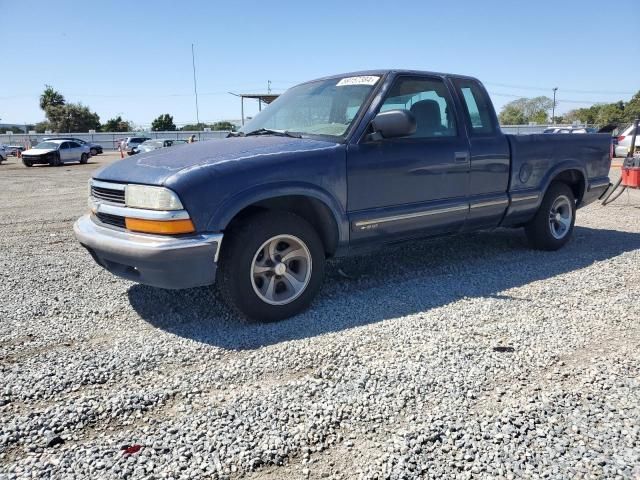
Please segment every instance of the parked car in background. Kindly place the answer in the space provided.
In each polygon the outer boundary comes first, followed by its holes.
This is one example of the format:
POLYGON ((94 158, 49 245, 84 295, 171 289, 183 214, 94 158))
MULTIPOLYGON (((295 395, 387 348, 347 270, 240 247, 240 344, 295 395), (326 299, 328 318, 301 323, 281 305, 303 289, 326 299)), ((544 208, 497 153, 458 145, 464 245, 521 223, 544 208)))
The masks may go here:
POLYGON ((9 155, 13 156, 17 156, 19 152, 23 152, 25 149, 25 147, 20 145, 5 145, 5 150, 8 154, 9 155))
POLYGON ((144 153, 162 148, 164 148, 187 143, 187 140, 167 139, 154 139, 152 140, 148 140, 142 143, 138 146, 133 148, 134 154, 140 153, 144 153))
POLYGON ((69 162, 78 162, 82 164, 86 164, 90 156, 89 147, 74 141, 66 140, 50 140, 39 143, 34 147, 23 152, 22 157, 22 162, 26 167, 30 167, 36 164, 48 164, 51 166, 59 166, 69 162))
POLYGON ((574 127, 576 128, 572 128, 570 133, 575 134, 596 133, 598 132, 596 128, 588 127, 574 127))
POLYGON ((138 152, 134 152, 134 148, 138 146, 151 138, 146 137, 127 137, 124 141, 124 151, 129 155, 133 155, 138 152))
POLYGON ((545 134, 578 134, 591 133, 595 133, 598 131, 594 128, 588 127, 549 127, 542 132, 545 134))
MULTIPOLYGON (((557 251, 572 237, 577 209, 598 199, 609 186, 610 134, 556 135, 503 135, 488 93, 479 81, 470 77, 426 72, 389 70, 354 73, 323 78, 293 87, 230 138, 178 148, 169 155, 159 151, 147 153, 143 160, 127 159, 112 163, 92 174, 89 212, 74 225, 75 235, 97 263, 114 274, 141 283, 174 290, 218 283, 222 298, 248 318, 271 321, 289 317, 308 307, 322 285, 326 258, 381 249, 380 262, 394 261, 387 248, 400 241, 500 227, 523 227, 533 248, 557 251)), ((562 255, 548 257, 561 263, 562 255)))
POLYGON ((102 145, 95 143, 86 141, 81 139, 70 137, 54 137, 50 138, 45 138, 41 141, 58 140, 68 140, 76 142, 89 147, 89 151, 92 156, 98 155, 103 153, 103 149, 102 145))
POLYGON ((8 156, 8 153, 4 145, 0 145, 0 164, 4 161, 6 161, 8 156))
MULTIPOLYGON (((624 130, 622 132, 617 138, 617 143, 615 144, 614 151, 616 157, 625 157, 630 149, 634 126, 632 124, 624 130)), ((640 132, 637 132, 635 147, 637 151, 640 146, 640 132)))

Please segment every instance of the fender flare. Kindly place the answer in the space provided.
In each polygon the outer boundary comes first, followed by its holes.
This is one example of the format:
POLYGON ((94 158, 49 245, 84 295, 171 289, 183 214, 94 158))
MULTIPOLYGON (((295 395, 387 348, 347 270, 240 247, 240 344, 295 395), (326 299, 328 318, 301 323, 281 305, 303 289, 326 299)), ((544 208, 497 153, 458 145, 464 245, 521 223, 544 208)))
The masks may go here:
POLYGON ((296 195, 310 197, 323 203, 332 214, 338 229, 338 239, 339 245, 348 242, 349 237, 348 218, 339 201, 331 194, 315 185, 301 182, 279 182, 260 185, 238 193, 225 199, 215 211, 207 223, 207 231, 223 231, 235 216, 245 208, 255 203, 277 197, 296 195))
POLYGON ((580 172, 581 176, 581 184, 583 195, 587 190, 588 177, 583 164, 576 160, 567 160, 556 165, 548 171, 541 183, 541 195, 538 204, 540 204, 549 186, 558 175, 566 171, 575 170, 580 172))

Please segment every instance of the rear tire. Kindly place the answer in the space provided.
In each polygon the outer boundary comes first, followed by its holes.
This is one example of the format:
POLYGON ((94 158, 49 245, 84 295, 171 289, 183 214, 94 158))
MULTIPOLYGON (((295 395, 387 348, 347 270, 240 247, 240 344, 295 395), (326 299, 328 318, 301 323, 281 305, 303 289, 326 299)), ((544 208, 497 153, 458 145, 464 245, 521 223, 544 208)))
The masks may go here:
POLYGON ((85 164, 89 161, 88 160, 89 157, 87 153, 82 153, 80 161, 80 164, 85 164))
POLYGON ((287 211, 270 211, 251 216, 225 234, 219 265, 218 288, 223 298, 235 311, 252 320, 269 322, 281 320, 296 315, 308 307, 320 289, 323 280, 325 263, 324 247, 314 228, 301 217, 287 211))
POLYGON ((565 245, 571 237, 574 228, 576 213, 576 204, 574 195, 572 190, 566 183, 554 182, 549 187, 535 216, 525 227, 527 237, 532 246, 537 249, 551 251, 557 250, 565 245))

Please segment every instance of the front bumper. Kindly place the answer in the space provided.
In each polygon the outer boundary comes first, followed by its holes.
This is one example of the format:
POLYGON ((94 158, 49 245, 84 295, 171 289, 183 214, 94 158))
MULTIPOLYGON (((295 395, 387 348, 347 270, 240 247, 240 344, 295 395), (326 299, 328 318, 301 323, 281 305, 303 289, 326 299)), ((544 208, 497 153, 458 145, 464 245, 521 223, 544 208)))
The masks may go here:
POLYGON ((81 245, 87 249, 97 263, 112 273, 123 278, 151 286, 168 289, 181 289, 214 284, 216 274, 218 256, 223 234, 198 234, 183 236, 165 236, 135 233, 103 226, 93 220, 91 215, 87 214, 77 220, 74 226, 74 232, 81 245))

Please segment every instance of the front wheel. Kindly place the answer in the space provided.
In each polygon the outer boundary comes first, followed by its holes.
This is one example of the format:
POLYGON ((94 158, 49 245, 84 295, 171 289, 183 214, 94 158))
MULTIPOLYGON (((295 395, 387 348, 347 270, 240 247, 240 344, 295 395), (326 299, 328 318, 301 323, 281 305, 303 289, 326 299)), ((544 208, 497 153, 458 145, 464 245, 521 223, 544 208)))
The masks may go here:
POLYGON ((80 161, 80 164, 86 164, 88 161, 88 154, 86 153, 82 153, 80 161))
POLYGON ((28 160, 27 160, 23 158, 22 161, 23 165, 26 167, 32 167, 33 165, 32 161, 28 160))
POLYGON ((570 238, 574 228, 576 212, 576 201, 572 190, 566 183, 555 182, 550 185, 534 218, 525 227, 526 234, 533 247, 537 249, 551 251, 559 249, 567 243, 570 238))
POLYGON ((96 156, 98 154, 98 150, 96 148, 92 148, 90 149, 90 153, 92 156, 96 156))
POLYGON ((325 258, 323 244, 313 227, 301 217, 286 211, 271 211, 252 216, 231 230, 225 237, 222 248, 219 269, 218 287, 225 301, 238 312, 252 320, 267 321, 276 321, 295 315, 308 307, 320 289, 324 274, 325 258))

